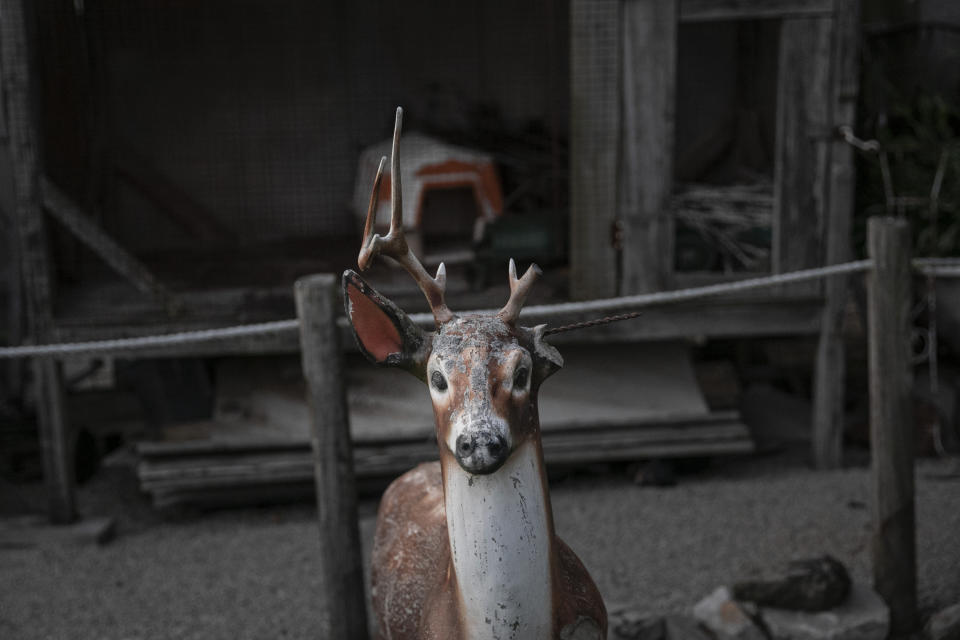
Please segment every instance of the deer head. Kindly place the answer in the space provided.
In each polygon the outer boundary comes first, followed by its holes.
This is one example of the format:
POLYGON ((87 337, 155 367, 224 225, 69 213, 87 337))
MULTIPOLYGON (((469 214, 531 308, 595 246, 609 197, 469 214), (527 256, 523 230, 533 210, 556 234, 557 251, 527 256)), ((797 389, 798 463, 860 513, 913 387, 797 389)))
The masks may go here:
POLYGON ((449 310, 444 299, 446 275, 443 263, 432 278, 408 247, 403 232, 398 148, 403 110, 397 109, 391 161, 391 224, 386 237, 373 232, 378 193, 386 157, 381 160, 371 196, 358 263, 364 271, 377 256, 384 255, 397 261, 411 274, 427 298, 435 321, 435 331, 428 332, 415 325, 402 310, 367 284, 357 273, 347 270, 343 276, 345 307, 361 351, 376 364, 403 368, 428 384, 433 405, 442 459, 452 457, 466 472, 476 475, 495 473, 519 446, 540 434, 536 398, 540 384, 563 365, 561 355, 543 340, 545 326, 529 328, 517 325, 519 313, 540 269, 534 264, 518 279, 513 259, 509 265, 510 298, 498 313, 458 316, 449 310))

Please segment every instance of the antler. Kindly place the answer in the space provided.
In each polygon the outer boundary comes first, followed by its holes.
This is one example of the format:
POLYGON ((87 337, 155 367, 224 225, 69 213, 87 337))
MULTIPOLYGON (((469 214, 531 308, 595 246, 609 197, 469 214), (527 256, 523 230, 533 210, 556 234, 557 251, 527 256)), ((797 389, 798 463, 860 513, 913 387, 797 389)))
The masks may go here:
POLYGON ((519 317, 520 312, 534 282, 543 273, 536 264, 532 264, 521 278, 517 278, 515 261, 511 258, 509 264, 509 280, 511 292, 510 298, 504 307, 496 315, 507 324, 514 325, 519 317))
POLYGON ((431 308, 435 321, 438 326, 453 319, 453 314, 446 305, 444 297, 446 278, 445 267, 443 263, 439 265, 436 276, 432 278, 410 249, 405 239, 402 216, 401 183, 399 163, 399 142, 402 119, 403 108, 397 107, 391 154, 391 219, 389 232, 383 237, 373 232, 380 185, 386 157, 382 157, 377 172, 367 214, 361 248, 358 258, 358 265, 361 271, 367 270, 373 259, 382 254, 392 258, 401 264, 413 277, 425 295, 431 308))

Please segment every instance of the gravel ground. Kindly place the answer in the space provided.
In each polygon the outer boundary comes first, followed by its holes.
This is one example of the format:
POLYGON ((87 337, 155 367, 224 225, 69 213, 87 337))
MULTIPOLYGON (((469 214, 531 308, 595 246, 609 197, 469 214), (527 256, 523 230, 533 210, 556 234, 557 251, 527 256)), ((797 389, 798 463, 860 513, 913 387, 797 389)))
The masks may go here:
MULTIPOLYGON (((314 572, 318 546, 313 510, 306 505, 159 516, 130 487, 127 473, 113 468, 81 491, 85 514, 117 516, 120 535, 104 548, 51 546, 0 550, 0 639, 52 638, 77 639, 317 637, 318 617, 314 604, 321 590, 314 572)), ((552 495, 558 532, 578 552, 597 582, 609 606, 622 605, 659 613, 684 609, 722 583, 779 566, 790 558, 830 553, 845 563, 857 580, 869 581, 868 475, 864 467, 824 473, 807 470, 797 455, 783 454, 771 457, 724 460, 694 475, 681 476, 679 485, 670 489, 634 486, 622 473, 578 474, 553 483, 552 495)), ((960 476, 955 461, 924 461, 919 464, 917 491, 919 591, 924 614, 960 600, 960 476)), ((361 528, 367 553, 374 527, 375 502, 361 504, 361 528)))

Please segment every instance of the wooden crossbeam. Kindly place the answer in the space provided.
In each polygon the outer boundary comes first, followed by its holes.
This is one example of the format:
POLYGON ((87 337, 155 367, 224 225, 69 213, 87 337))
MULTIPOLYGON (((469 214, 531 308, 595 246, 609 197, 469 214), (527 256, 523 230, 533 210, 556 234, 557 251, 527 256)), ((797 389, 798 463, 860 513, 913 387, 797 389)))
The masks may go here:
POLYGON ((130 282, 139 290, 155 297, 162 302, 169 311, 174 312, 182 306, 176 296, 154 276, 152 272, 141 262, 112 238, 76 204, 48 178, 45 176, 41 178, 41 193, 44 208, 73 235, 102 259, 115 271, 130 282))

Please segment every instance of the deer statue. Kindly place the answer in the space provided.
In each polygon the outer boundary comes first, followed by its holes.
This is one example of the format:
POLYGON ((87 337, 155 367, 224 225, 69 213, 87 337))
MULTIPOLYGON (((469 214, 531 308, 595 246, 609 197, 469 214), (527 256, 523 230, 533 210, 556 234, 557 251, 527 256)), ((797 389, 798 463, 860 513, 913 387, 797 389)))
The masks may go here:
POLYGON ((373 363, 405 369, 427 384, 434 410, 440 462, 422 464, 391 483, 380 504, 372 560, 372 599, 382 640, 490 640, 605 639, 608 618, 599 591, 577 555, 555 534, 541 443, 537 396, 541 383, 563 365, 559 352, 544 341, 544 326, 529 328, 518 325, 519 312, 540 270, 534 265, 519 279, 512 259, 509 266, 510 299, 498 313, 458 316, 445 305, 445 268, 442 263, 432 278, 407 246, 403 231, 398 147, 403 110, 397 109, 391 163, 391 225, 386 237, 373 233, 373 218, 386 157, 382 159, 373 187, 358 264, 364 271, 379 254, 395 259, 413 276, 429 302, 436 325, 434 333, 422 330, 396 305, 370 287, 355 271, 345 271, 342 281, 346 311, 360 349, 373 363))

